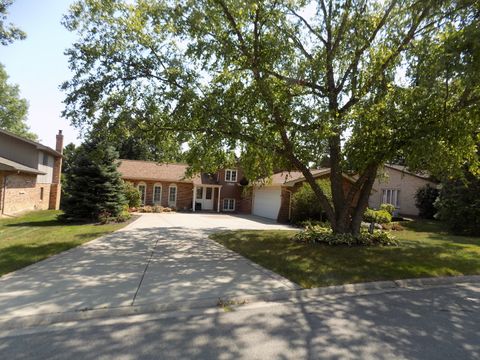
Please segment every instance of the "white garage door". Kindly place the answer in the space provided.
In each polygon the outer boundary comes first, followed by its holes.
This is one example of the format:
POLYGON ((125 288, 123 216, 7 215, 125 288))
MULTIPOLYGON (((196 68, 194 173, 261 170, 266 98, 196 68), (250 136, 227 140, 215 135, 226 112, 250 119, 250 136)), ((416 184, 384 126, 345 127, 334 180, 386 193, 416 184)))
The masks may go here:
POLYGON ((255 188, 254 193, 253 214, 259 216, 272 219, 277 220, 278 215, 281 203, 281 188, 277 187, 258 187, 260 188, 255 188))

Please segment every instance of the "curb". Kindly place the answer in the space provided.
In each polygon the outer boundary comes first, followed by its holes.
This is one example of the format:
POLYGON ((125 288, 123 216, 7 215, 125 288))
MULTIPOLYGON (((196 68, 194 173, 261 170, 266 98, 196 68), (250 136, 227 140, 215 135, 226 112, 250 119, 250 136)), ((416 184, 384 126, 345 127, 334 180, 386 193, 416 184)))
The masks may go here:
POLYGON ((472 282, 480 282, 480 275, 443 277, 433 278, 423 278, 372 282, 342 285, 308 289, 295 289, 254 295, 213 298, 163 304, 149 304, 110 308, 103 308, 80 311, 76 311, 61 313, 52 313, 10 318, 0 318, 0 329, 5 330, 16 330, 69 322, 99 319, 104 319, 146 314, 165 313, 187 313, 195 310, 200 311, 219 309, 217 304, 220 299, 224 302, 230 303, 234 306, 259 302, 294 301, 307 301, 319 297, 329 295, 364 295, 378 292, 383 293, 401 290, 421 290, 425 288, 472 282))

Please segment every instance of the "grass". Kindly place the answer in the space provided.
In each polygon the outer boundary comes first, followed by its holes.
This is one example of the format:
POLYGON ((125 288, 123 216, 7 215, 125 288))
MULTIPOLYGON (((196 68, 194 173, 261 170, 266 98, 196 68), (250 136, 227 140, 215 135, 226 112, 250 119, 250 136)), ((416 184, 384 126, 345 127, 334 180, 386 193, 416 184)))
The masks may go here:
POLYGON ((37 211, 28 213, 21 217, 0 219, 0 276, 44 259, 119 229, 126 225, 126 223, 101 225, 91 224, 65 224, 58 221, 57 216, 61 211, 37 211))
POLYGON ((406 230, 393 233, 400 242, 400 247, 332 247, 321 245, 296 243, 291 240, 296 231, 277 230, 251 231, 231 231, 212 234, 211 238, 230 249, 306 288, 372 281, 428 277, 480 274, 480 238, 450 235, 439 222, 431 221, 415 221, 402 224, 406 230))

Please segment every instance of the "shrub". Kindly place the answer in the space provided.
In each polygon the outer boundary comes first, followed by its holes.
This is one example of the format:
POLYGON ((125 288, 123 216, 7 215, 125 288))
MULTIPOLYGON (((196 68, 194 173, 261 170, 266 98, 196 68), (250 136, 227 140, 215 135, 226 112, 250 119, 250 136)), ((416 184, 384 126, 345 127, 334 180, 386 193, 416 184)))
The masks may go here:
POLYGON ((362 232, 357 236, 348 233, 344 234, 334 234, 331 229, 319 226, 311 226, 293 236, 293 240, 298 242, 307 243, 323 244, 331 246, 398 246, 398 242, 392 235, 387 232, 381 231, 375 231, 371 234, 367 232, 362 232))
MULTIPOLYGON (((324 213, 311 186, 305 183, 292 195, 292 222, 297 224, 307 220, 314 220, 321 221, 325 219, 324 213)), ((317 183, 330 201, 332 198, 330 184, 330 180, 320 179, 317 183)))
POLYGON ((155 205, 153 208, 153 212, 158 213, 160 213, 164 211, 164 207, 163 207, 159 205, 155 205))
POLYGON ((480 236, 480 178, 470 173, 465 173, 465 180, 454 180, 444 183, 441 190, 435 205, 438 210, 436 217, 441 220, 455 233, 463 235, 467 235, 480 236))
POLYGON ((380 210, 384 210, 388 212, 389 214, 393 216, 395 210, 395 206, 391 204, 385 203, 380 205, 380 210))
POLYGON ((129 209, 130 208, 136 208, 140 206, 141 204, 141 195, 139 191, 132 183, 125 181, 124 181, 123 185, 123 189, 124 195, 127 201, 129 209))
POLYGON ((297 224, 299 227, 304 228, 315 226, 319 226, 327 228, 331 228, 331 227, 330 223, 317 220, 305 220, 298 223, 297 224))
POLYGON ((437 210, 434 205, 435 202, 439 195, 439 191, 435 188, 428 184, 420 189, 419 188, 415 195, 415 204, 419 211, 419 216, 426 219, 433 219, 435 214, 437 210))
POLYGON ((392 216, 388 211, 384 210, 375 210, 368 208, 367 208, 365 212, 363 217, 364 221, 372 223, 372 222, 381 224, 390 223, 392 220, 392 216))
POLYGON ((151 206, 147 205, 145 206, 144 206, 140 208, 140 212, 146 213, 150 213, 154 212, 154 208, 151 206))
POLYGON ((403 231, 404 229, 404 227, 400 224, 397 222, 391 222, 393 223, 382 224, 382 228, 385 230, 394 231, 403 231))

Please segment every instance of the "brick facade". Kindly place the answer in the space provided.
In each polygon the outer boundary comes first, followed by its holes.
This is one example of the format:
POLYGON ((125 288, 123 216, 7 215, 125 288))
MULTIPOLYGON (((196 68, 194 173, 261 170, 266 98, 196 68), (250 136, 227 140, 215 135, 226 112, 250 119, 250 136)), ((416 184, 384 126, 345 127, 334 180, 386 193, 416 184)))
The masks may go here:
POLYGON ((0 181, 2 185, 2 190, 0 195, 1 203, 3 207, 2 212, 5 215, 13 215, 24 211, 33 210, 44 210, 49 209, 50 189, 51 191, 50 184, 42 184, 36 182, 36 175, 20 174, 5 172, 0 177, 0 181))
POLYGON ((131 181, 136 188, 140 184, 146 184, 146 194, 145 205, 156 205, 160 205, 164 207, 171 207, 168 200, 169 194, 169 190, 170 186, 176 186, 177 192, 176 205, 172 207, 178 210, 192 210, 193 192, 193 184, 189 183, 175 182, 149 181, 131 181), (155 186, 161 186, 161 203, 154 204, 153 199, 153 192, 155 186))

